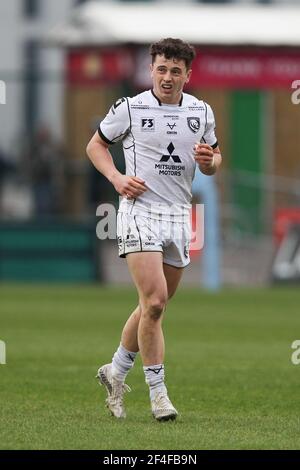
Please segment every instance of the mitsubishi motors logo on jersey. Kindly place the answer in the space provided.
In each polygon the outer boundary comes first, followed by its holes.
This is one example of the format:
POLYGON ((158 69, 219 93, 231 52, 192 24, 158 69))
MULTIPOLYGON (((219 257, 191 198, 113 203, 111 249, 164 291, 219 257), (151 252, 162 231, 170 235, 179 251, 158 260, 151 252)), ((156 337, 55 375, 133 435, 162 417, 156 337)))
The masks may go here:
POLYGON ((175 148, 171 141, 167 148, 168 154, 163 155, 159 163, 155 163, 155 170, 157 170, 159 175, 164 176, 182 176, 182 172, 185 171, 185 165, 178 165, 178 163, 183 163, 178 155, 174 154, 175 148))
POLYGON ((168 145, 167 150, 170 153, 167 155, 163 155, 160 161, 161 162, 168 162, 171 157, 175 163, 181 163, 181 161, 178 155, 173 155, 175 148, 172 142, 168 145))

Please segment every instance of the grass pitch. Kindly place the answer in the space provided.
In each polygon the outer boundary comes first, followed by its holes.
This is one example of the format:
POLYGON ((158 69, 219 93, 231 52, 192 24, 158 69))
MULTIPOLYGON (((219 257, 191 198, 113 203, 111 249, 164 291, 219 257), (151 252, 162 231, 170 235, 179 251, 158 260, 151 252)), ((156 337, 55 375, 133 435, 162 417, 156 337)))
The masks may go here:
POLYGON ((127 420, 121 421, 113 420, 104 406, 105 390, 99 387, 94 377, 98 366, 109 361, 118 344, 121 328, 131 310, 136 306, 135 290, 97 287, 71 286, 1 285, 0 290, 0 337, 7 345, 7 364, 0 367, 0 449, 167 449, 300 449, 300 396, 299 392, 300 366, 291 364, 292 342, 300 337, 300 291, 295 289, 225 291, 219 294, 211 294, 196 290, 181 289, 169 305, 164 322, 166 345, 166 380, 170 396, 180 414, 176 422, 158 423, 151 418, 147 387, 139 358, 127 381, 133 392, 126 395, 127 420))

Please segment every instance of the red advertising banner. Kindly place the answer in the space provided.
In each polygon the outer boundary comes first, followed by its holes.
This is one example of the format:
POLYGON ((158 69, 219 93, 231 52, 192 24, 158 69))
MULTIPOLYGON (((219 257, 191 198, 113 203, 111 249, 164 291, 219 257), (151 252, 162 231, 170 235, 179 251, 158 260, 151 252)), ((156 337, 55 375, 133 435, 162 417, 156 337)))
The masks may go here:
MULTIPOLYGON (((186 88, 210 87, 215 88, 291 88, 291 85, 294 80, 300 79, 300 48, 295 49, 287 48, 259 48, 215 47, 204 47, 196 51, 198 52, 192 66, 193 71, 190 82, 186 88)), ((136 87, 140 89, 151 86, 151 80, 149 74, 149 65, 150 61, 147 49, 141 47, 137 54, 137 64, 135 76, 136 87)))
MULTIPOLYGON (((198 50, 196 58, 193 63, 193 71, 188 88, 210 87, 215 88, 290 88, 293 80, 300 80, 300 48, 293 49, 289 48, 266 48, 206 47, 198 50)), ((140 47, 133 48, 119 47, 69 50, 67 57, 67 79, 69 84, 94 85, 105 83, 116 83, 129 78, 138 89, 150 88, 152 83, 149 70, 150 58, 148 48, 140 47)))
POLYGON ((117 83, 131 76, 134 65, 134 60, 132 51, 127 48, 118 47, 120 48, 94 49, 77 49, 69 51, 67 57, 67 80, 70 85, 98 85, 102 83, 117 83))
POLYGON ((221 88, 290 88, 293 81, 300 78, 300 50, 295 51, 273 51, 269 49, 253 51, 236 51, 228 49, 219 50, 204 52, 200 50, 193 64, 193 71, 190 82, 190 87, 199 87, 203 86, 208 87, 221 88))

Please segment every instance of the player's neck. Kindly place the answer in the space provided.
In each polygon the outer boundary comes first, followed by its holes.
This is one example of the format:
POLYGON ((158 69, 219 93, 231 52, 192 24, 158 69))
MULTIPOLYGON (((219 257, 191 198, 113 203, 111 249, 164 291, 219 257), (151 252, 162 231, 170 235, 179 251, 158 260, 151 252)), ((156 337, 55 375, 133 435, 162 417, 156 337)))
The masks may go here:
POLYGON ((162 97, 159 96, 159 93, 155 92, 153 88, 151 91, 151 92, 158 102, 158 103, 161 107, 162 105, 177 106, 181 106, 183 97, 182 92, 176 99, 169 101, 167 100, 162 97))

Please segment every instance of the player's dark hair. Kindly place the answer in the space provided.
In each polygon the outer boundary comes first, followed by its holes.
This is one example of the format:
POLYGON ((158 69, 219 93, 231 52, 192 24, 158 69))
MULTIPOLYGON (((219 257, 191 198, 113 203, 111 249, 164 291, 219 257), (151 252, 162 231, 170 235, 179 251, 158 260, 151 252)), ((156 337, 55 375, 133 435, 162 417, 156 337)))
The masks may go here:
POLYGON ((152 57, 152 64, 153 64, 157 55, 164 55, 166 59, 174 58, 178 60, 182 60, 185 61, 186 67, 189 71, 192 62, 196 55, 194 47, 185 42, 180 39, 166 38, 150 45, 150 54, 152 57))

